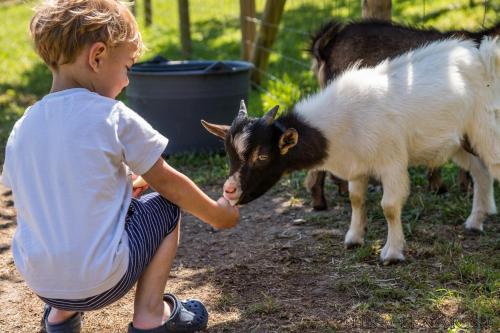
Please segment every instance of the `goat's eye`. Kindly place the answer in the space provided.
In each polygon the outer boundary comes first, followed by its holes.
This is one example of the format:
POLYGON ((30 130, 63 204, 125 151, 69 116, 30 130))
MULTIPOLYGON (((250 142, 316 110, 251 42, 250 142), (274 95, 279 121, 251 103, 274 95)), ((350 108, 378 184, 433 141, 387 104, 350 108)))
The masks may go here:
POLYGON ((268 159, 268 155, 265 155, 262 154, 258 155, 258 160, 263 161, 267 160, 268 159))

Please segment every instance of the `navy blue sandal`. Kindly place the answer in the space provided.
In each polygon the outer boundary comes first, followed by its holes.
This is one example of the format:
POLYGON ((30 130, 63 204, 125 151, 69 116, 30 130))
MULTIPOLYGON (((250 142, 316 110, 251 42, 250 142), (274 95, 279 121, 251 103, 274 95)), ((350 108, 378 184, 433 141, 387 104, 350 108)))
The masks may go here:
POLYGON ((170 318, 162 325, 158 327, 150 329, 136 329, 130 322, 128 329, 128 333, 191 333, 201 331, 206 329, 208 322, 208 313, 204 305, 199 300, 191 299, 184 301, 180 301, 177 297, 168 293, 163 295, 163 300, 171 304, 172 306, 172 310, 170 318))
POLYGON ((41 333, 81 333, 81 326, 83 314, 82 312, 78 312, 70 318, 63 322, 58 324, 48 324, 48 318, 49 314, 52 307, 48 305, 45 305, 41 326, 42 326, 41 333))

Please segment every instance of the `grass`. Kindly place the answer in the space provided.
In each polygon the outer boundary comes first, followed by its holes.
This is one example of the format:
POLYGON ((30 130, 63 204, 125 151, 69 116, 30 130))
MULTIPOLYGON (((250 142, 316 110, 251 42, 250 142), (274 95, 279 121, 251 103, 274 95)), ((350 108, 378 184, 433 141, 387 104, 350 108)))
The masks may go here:
POLYGON ((280 307, 278 303, 273 298, 266 295, 262 295, 262 301, 257 303, 250 304, 247 310, 248 313, 254 315, 259 315, 263 314, 267 315, 279 312, 280 311, 280 307))
MULTIPOLYGON (((408 243, 407 250, 412 260, 403 265, 387 269, 378 264, 377 257, 384 242, 386 230, 384 218, 380 206, 380 192, 371 193, 368 202, 370 221, 365 246, 345 253, 337 266, 319 266, 350 277, 333 287, 339 292, 353 294, 352 305, 353 317, 361 322, 374 323, 386 323, 397 332, 412 327, 414 318, 441 318, 436 324, 440 331, 461 332, 500 331, 500 243, 498 236, 500 219, 496 216, 489 219, 485 232, 470 242, 463 233, 456 233, 470 211, 470 197, 461 194, 456 183, 457 168, 448 165, 444 170, 445 182, 450 185, 451 191, 442 197, 426 191, 425 169, 416 168, 411 170, 413 189, 403 212, 404 230, 408 243)), ((317 85, 308 67, 309 57, 305 50, 308 43, 307 34, 315 30, 320 23, 334 16, 347 20, 360 16, 360 1, 340 0, 336 1, 288 0, 268 70, 272 75, 262 85, 268 92, 252 91, 249 106, 251 115, 258 115, 279 102, 286 108, 302 96, 317 90, 317 85), (303 66, 291 62, 289 58, 299 61, 303 66)), ((0 33, 0 160, 3 160, 3 149, 10 129, 28 106, 48 92, 51 84, 50 73, 32 50, 27 29, 33 1, 0 1, 0 15, 2 22, 0 33)), ((193 59, 238 59, 240 51, 238 1, 191 0, 193 59)), ((479 29, 484 21, 485 26, 491 26, 498 18, 499 4, 491 1, 486 11, 480 0, 443 1, 407 1, 393 1, 393 16, 396 21, 446 29, 479 29)), ((181 59, 177 23, 177 9, 174 1, 153 1, 154 14, 152 27, 144 27, 141 8, 142 1, 138 1, 139 6, 138 17, 148 50, 143 59, 159 54, 171 59, 181 59)), ((228 171, 225 156, 218 154, 187 154, 170 157, 170 162, 201 185, 220 185, 228 171)), ((306 221, 317 228, 337 226, 349 217, 348 198, 336 198, 328 215, 311 213, 306 221)), ((289 193, 292 207, 308 206, 310 199, 302 186, 305 172, 297 172, 282 179, 274 191, 289 193)), ((255 317, 273 315, 278 311, 280 301, 267 294, 260 303, 247 304, 247 312, 255 317)), ((305 319, 301 323, 282 331, 302 331, 334 332, 338 326, 329 322, 320 323, 305 319)), ((341 246, 339 239, 322 238, 317 241, 314 254, 327 262, 333 246, 341 246)), ((231 295, 219 304, 221 308, 229 307, 234 301, 231 295)), ((294 260, 290 265, 291 269, 298 268, 303 262, 294 260)), ((335 187, 327 181, 327 193, 334 193, 335 187)), ((259 16, 265 1, 258 0, 259 16)), ((497 204, 500 191, 496 185, 497 204)))
MULTIPOLYGON (((496 216, 489 219, 484 234, 473 236, 463 234, 462 225, 470 209, 470 196, 463 196, 457 185, 451 181, 457 172, 451 169, 444 180, 451 185, 450 193, 440 196, 429 193, 426 189, 426 184, 412 184, 413 188, 403 213, 403 218, 407 242, 408 262, 401 266, 387 270, 378 263, 377 258, 385 241, 386 233, 385 222, 379 205, 381 193, 371 193, 367 204, 370 217, 365 245, 356 250, 347 252, 335 271, 344 277, 335 287, 338 293, 355 295, 353 301, 363 304, 356 311, 357 316, 374 319, 379 318, 396 330, 406 331, 414 327, 416 317, 442 317, 434 323, 437 331, 462 332, 492 332, 500 330, 500 257, 498 250, 500 243, 498 236, 500 219, 496 216)), ((329 216, 316 213, 306 219, 316 227, 339 227, 336 220, 345 218, 340 207, 329 216)), ((425 170, 413 169, 413 177, 418 179, 425 170)), ((307 208, 309 199, 306 194, 299 195, 307 208)), ((334 243, 321 239, 317 239, 331 249, 334 243)), ((281 185, 294 192, 291 184, 284 181, 281 185)), ((497 183, 496 190, 497 205, 499 187, 497 183)), ((317 253, 323 252, 318 248, 317 253)))

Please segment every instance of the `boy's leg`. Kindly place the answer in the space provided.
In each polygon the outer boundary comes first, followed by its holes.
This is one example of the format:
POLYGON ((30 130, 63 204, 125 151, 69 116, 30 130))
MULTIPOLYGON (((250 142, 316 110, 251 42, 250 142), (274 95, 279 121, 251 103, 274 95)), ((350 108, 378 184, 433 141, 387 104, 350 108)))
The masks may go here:
POLYGON ((45 305, 45 307, 42 319, 40 332, 47 333, 80 333, 82 324, 83 312, 74 312, 70 317, 66 317, 71 311, 59 310, 49 305, 45 305), (49 313, 56 313, 61 316, 57 318, 57 314, 56 316, 57 322, 49 322, 49 313))
POLYGON ((157 327, 163 324, 170 316, 170 308, 163 300, 163 294, 172 264, 174 260, 179 242, 180 232, 180 216, 179 222, 175 228, 168 236, 164 238, 150 262, 138 281, 135 296, 134 306, 133 327, 141 329, 148 329, 157 327))
POLYGON ((76 311, 70 311, 60 310, 53 307, 52 307, 49 314, 48 319, 49 324, 58 324, 63 322, 70 318, 76 314, 76 311))

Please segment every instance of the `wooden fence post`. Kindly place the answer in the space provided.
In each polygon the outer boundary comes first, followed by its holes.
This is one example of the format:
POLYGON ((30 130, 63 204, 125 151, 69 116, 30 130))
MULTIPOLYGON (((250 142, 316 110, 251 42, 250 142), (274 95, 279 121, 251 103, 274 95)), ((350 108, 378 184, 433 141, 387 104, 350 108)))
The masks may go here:
POLYGON ((151 0, 145 0, 144 3, 144 10, 145 22, 145 26, 150 26, 152 23, 152 7, 151 0))
POLYGON ((251 61, 254 64, 255 68, 252 72, 251 78, 254 83, 260 84, 262 78, 261 75, 267 68, 269 57, 269 51, 272 47, 278 31, 278 28, 284 8, 286 0, 266 0, 266 2, 262 20, 252 52, 251 61))
POLYGON ((131 3, 129 9, 130 7, 130 10, 135 17, 136 15, 136 1, 135 1, 131 3))
POLYGON ((253 45, 251 44, 255 42, 256 22, 248 20, 255 18, 256 14, 255 0, 240 0, 240 16, 241 36, 242 40, 241 43, 241 58, 246 61, 249 61, 252 53, 253 45))
POLYGON ((189 8, 189 4, 188 0, 178 0, 179 22, 179 26, 181 42, 182 53, 185 58, 190 59, 192 50, 191 40, 190 25, 189 8))
POLYGON ((391 20, 391 14, 392 0, 362 0, 362 18, 374 18, 389 21, 391 20))

